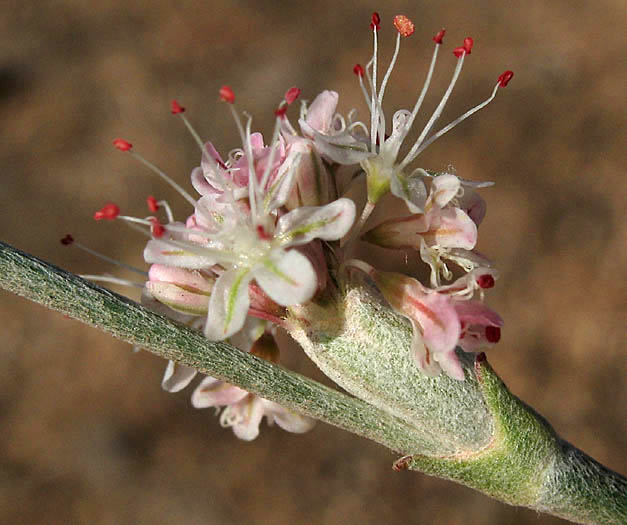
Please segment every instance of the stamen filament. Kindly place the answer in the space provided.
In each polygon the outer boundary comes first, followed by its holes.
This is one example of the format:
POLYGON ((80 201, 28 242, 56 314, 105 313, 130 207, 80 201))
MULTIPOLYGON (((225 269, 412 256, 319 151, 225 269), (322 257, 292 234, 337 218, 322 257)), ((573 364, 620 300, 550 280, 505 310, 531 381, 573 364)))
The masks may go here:
POLYGON ((119 267, 124 268, 135 273, 139 274, 143 276, 148 276, 147 272, 141 270, 126 263, 122 262, 100 253, 80 243, 75 241, 73 245, 85 252, 95 257, 119 267))
POLYGON ((462 53, 455 68, 451 81, 442 99, 415 143, 404 159, 399 165, 399 169, 403 169, 408 163, 415 159, 417 155, 417 151, 424 139, 440 116, 447 102, 461 72, 466 53, 462 53))
POLYGON ((429 87, 432 79, 439 50, 440 44, 436 43, 427 75, 424 85, 412 111, 411 116, 406 126, 406 131, 405 136, 409 132, 426 96, 429 87))
MULTIPOLYGON (((378 95, 378 107, 382 107, 382 103, 386 87, 396 62, 399 53, 400 47, 401 34, 397 32, 397 35, 394 53, 390 63, 382 81, 378 95)), ((380 114, 379 131, 379 143, 383 144, 385 136, 385 117, 382 111, 380 114)))
POLYGON ((130 149, 129 153, 135 158, 150 169, 152 171, 158 175, 167 183, 172 187, 184 198, 193 206, 195 206, 196 201, 179 185, 168 176, 161 170, 142 156, 130 149))
POLYGON ((371 151, 376 153, 376 131, 375 124, 379 118, 379 110, 377 94, 377 61, 378 45, 377 30, 375 26, 373 30, 373 46, 372 71, 371 102, 371 127, 370 131, 371 143, 371 151))
POLYGON ((469 117, 490 103, 495 97, 501 85, 497 84, 494 89, 490 97, 478 105, 464 113, 464 114, 445 126, 432 136, 417 150, 415 155, 417 156, 433 142, 456 126, 469 117))
POLYGON ((279 136, 281 125, 281 119, 280 117, 276 119, 274 130, 271 141, 271 148, 270 153, 266 167, 263 174, 261 183, 260 188, 262 194, 268 182, 274 161, 275 154, 279 143, 279 136))
MULTIPOLYGON (((145 285, 143 283, 139 283, 123 279, 102 275, 79 274, 79 277, 94 282, 106 282, 119 285, 138 288, 142 289, 145 285)), ((149 274, 145 273, 146 277, 149 274)))

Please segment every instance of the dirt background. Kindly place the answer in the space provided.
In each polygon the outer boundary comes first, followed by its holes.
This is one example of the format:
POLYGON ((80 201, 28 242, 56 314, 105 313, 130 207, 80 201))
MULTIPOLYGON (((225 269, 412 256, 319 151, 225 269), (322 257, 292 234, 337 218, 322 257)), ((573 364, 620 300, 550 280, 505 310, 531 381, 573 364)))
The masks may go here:
MULTIPOLYGON (((112 272, 108 265, 57 243, 66 232, 92 247, 141 267, 142 239, 119 224, 93 223, 90 215, 106 200, 114 200, 130 214, 143 215, 146 194, 168 195, 167 189, 140 166, 111 147, 112 138, 122 136, 183 184, 199 159, 195 144, 169 112, 169 100, 179 98, 202 135, 225 151, 238 145, 234 125, 215 93, 228 82, 262 131, 270 129, 273 109, 287 87, 298 85, 309 100, 325 87, 340 91, 342 112, 362 102, 351 68, 370 54, 369 15, 378 7, 383 19, 381 34, 384 57, 393 49, 392 15, 402 12, 416 20, 417 32, 405 45, 385 103, 389 109, 413 104, 431 55, 431 36, 444 25, 448 31, 436 82, 426 109, 434 107, 455 63, 449 51, 467 35, 475 36, 475 47, 444 117, 448 121, 487 95, 501 71, 512 68, 517 76, 490 107, 435 144, 420 157, 423 168, 443 169, 452 164, 465 178, 495 180, 497 185, 483 193, 489 204, 478 247, 495 260, 503 275, 489 301, 507 320, 501 343, 488 358, 514 392, 544 414, 565 438, 617 471, 627 472, 627 363, 624 345, 626 237, 625 150, 625 5, 623 1, 429 2, 375 2, 157 1, 5 0, 0 8, 0 239, 78 273, 112 272)), ((3 292, 0 296, 1 335, 0 396, 0 523, 358 524, 385 523, 507 524, 563 523, 555 519, 500 504, 463 487, 415 473, 395 473, 390 469, 394 456, 381 447, 322 424, 304 437, 265 427, 258 441, 243 444, 219 426, 212 411, 195 411, 186 392, 171 396, 159 389, 164 363, 145 353, 133 355, 128 345, 3 292)), ((320 379, 320 375, 298 352, 290 352, 285 362, 320 379)), ((188 211, 177 196, 170 198, 180 218, 188 211)))

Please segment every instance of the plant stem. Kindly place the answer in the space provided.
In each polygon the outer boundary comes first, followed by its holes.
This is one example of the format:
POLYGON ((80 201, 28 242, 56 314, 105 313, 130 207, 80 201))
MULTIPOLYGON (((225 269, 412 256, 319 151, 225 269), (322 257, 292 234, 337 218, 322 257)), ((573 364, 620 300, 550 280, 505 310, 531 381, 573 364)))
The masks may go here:
POLYGON ((392 450, 403 453, 413 450, 414 439, 410 425, 358 399, 329 388, 317 382, 239 350, 224 342, 210 342, 199 332, 150 311, 127 298, 89 282, 37 258, 0 242, 0 287, 107 332, 120 339, 148 350, 159 356, 191 367, 314 418, 375 441, 392 450))

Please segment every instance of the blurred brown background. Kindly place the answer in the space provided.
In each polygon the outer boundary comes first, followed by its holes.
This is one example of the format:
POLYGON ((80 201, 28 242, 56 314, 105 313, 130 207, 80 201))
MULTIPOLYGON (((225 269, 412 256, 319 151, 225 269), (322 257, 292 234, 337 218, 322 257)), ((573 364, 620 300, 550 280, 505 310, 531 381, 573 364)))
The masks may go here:
MULTIPOLYGON (((67 231, 91 247, 141 266, 142 239, 119 224, 94 223, 90 216, 106 199, 116 200, 129 214, 145 215, 145 195, 171 195, 161 182, 110 145, 116 135, 130 139, 138 150, 184 184, 200 155, 181 123, 169 114, 169 100, 178 98, 201 133, 225 152, 237 145, 236 133, 227 109, 217 100, 217 89, 226 82, 236 90, 239 106, 253 113, 257 127, 269 133, 273 109, 287 87, 298 85, 309 100, 325 87, 340 91, 342 113, 356 105, 366 115, 351 66, 368 61, 370 50, 369 15, 377 7, 382 16, 382 54, 388 58, 393 48, 392 16, 403 12, 416 21, 416 34, 405 43, 385 101, 387 109, 411 106, 420 88, 432 50, 431 36, 444 25, 448 32, 427 110, 435 106, 455 63, 450 51, 467 35, 475 36, 475 47, 444 116, 446 122, 486 96, 503 70, 512 68, 517 75, 491 106, 430 147, 419 159, 424 168, 443 169, 452 164, 463 177, 497 181, 496 187, 482 191, 489 204, 478 247, 499 266, 503 275, 488 300, 506 319, 502 342, 488 357, 514 392, 544 414, 566 438, 616 471, 627 472, 627 364, 624 344, 626 239, 625 218, 625 4, 622 0, 580 1, 379 2, 157 1, 5 0, 0 8, 0 135, 1 239, 70 270, 85 273, 122 272, 57 242, 67 231)), ((172 396, 159 389, 164 363, 92 329, 3 292, 0 296, 3 341, 0 352, 0 523, 142 523, 281 524, 285 523, 556 524, 562 521, 497 503, 468 489, 416 473, 393 473, 394 456, 379 446, 322 424, 303 437, 264 427, 258 441, 244 444, 220 427, 212 411, 195 411, 187 401, 190 391, 172 396)), ((295 351, 285 361, 316 378, 321 375, 295 351)), ((181 198, 170 197, 179 218, 188 212, 181 198)))

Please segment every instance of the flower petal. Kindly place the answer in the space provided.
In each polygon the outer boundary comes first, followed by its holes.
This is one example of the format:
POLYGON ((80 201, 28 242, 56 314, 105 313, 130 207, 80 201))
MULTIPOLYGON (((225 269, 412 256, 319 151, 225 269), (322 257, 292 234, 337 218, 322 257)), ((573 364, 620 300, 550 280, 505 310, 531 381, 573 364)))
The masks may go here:
POLYGON ((442 369, 451 377, 458 380, 463 381, 465 377, 463 369, 455 352, 455 350, 451 350, 451 351, 443 353, 436 354, 435 357, 442 369))
POLYGON ((209 303, 209 308, 204 333, 209 340, 217 341, 226 339, 241 329, 245 321, 249 306, 248 285, 253 276, 248 268, 240 268, 227 271, 220 276, 216 282, 209 303))
POLYGON ((427 226, 423 213, 409 216, 387 220, 365 233, 361 238, 365 241, 383 247, 393 249, 420 249, 421 239, 422 239, 421 232, 426 231, 427 226))
POLYGON ((259 266, 254 269, 254 276, 258 284, 271 299, 283 306, 289 306, 303 303, 311 299, 316 290, 317 284, 316 274, 310 260, 296 250, 282 251, 276 251, 259 266))
POLYGON ((459 338, 460 332, 460 322, 450 297, 436 292, 426 291, 420 282, 415 279, 396 273, 375 271, 370 274, 392 308, 418 324, 422 333, 424 343, 431 353, 447 352, 454 348, 459 338))
MULTIPOLYGON (((311 128, 319 133, 326 134, 330 132, 333 118, 338 104, 339 96, 337 92, 329 90, 325 90, 318 95, 308 107, 304 121, 307 125, 307 129, 311 128)), ((305 135, 305 130, 302 130, 305 135)))
POLYGON ((248 395, 248 392, 237 387, 207 375, 199 384, 194 391, 191 397, 191 402, 194 407, 200 409, 204 408, 224 406, 234 404, 238 402, 248 395))
POLYGON ((424 182, 420 177, 413 176, 406 176, 400 173, 396 173, 391 177, 390 186, 390 191, 396 196, 404 200, 409 210, 413 213, 417 214, 423 212, 427 198, 427 194, 424 182))
POLYGON ((195 376, 197 372, 194 368, 178 364, 173 361, 169 361, 162 380, 161 385, 163 389, 169 392, 177 392, 185 388, 192 380, 195 376))
POLYGON ((214 265, 218 260, 215 255, 207 250, 206 254, 201 246, 196 247, 179 245, 174 242, 152 239, 147 244, 143 254, 146 262, 191 269, 197 269, 208 268, 214 265))
POLYGON ((430 230, 421 234, 429 246, 439 246, 445 248, 461 248, 470 250, 475 247, 477 240, 477 226, 465 212, 458 208, 447 208, 438 212, 434 212, 435 218, 433 218, 429 229, 430 230))
POLYGON ((450 174, 443 174, 435 177, 432 181, 430 194, 430 198, 439 208, 443 208, 447 204, 456 196, 459 191, 460 185, 460 181, 457 176, 450 174))
POLYGON ((412 357, 417 366, 428 376, 437 376, 441 369, 430 350, 425 345, 422 336, 420 325, 414 320, 410 319, 412 327, 412 334, 411 349, 412 357))
POLYGON ((276 236, 284 246, 291 246, 305 244, 317 238, 323 240, 337 240, 344 236, 350 229, 354 221, 356 211, 354 202, 347 198, 341 198, 321 207, 301 207, 293 210, 280 218, 277 224, 276 236))
POLYGON ((289 432, 296 433, 304 433, 312 429, 315 425, 316 421, 311 418, 294 411, 288 409, 276 403, 263 399, 262 399, 265 414, 268 419, 274 421, 283 429, 289 432))

